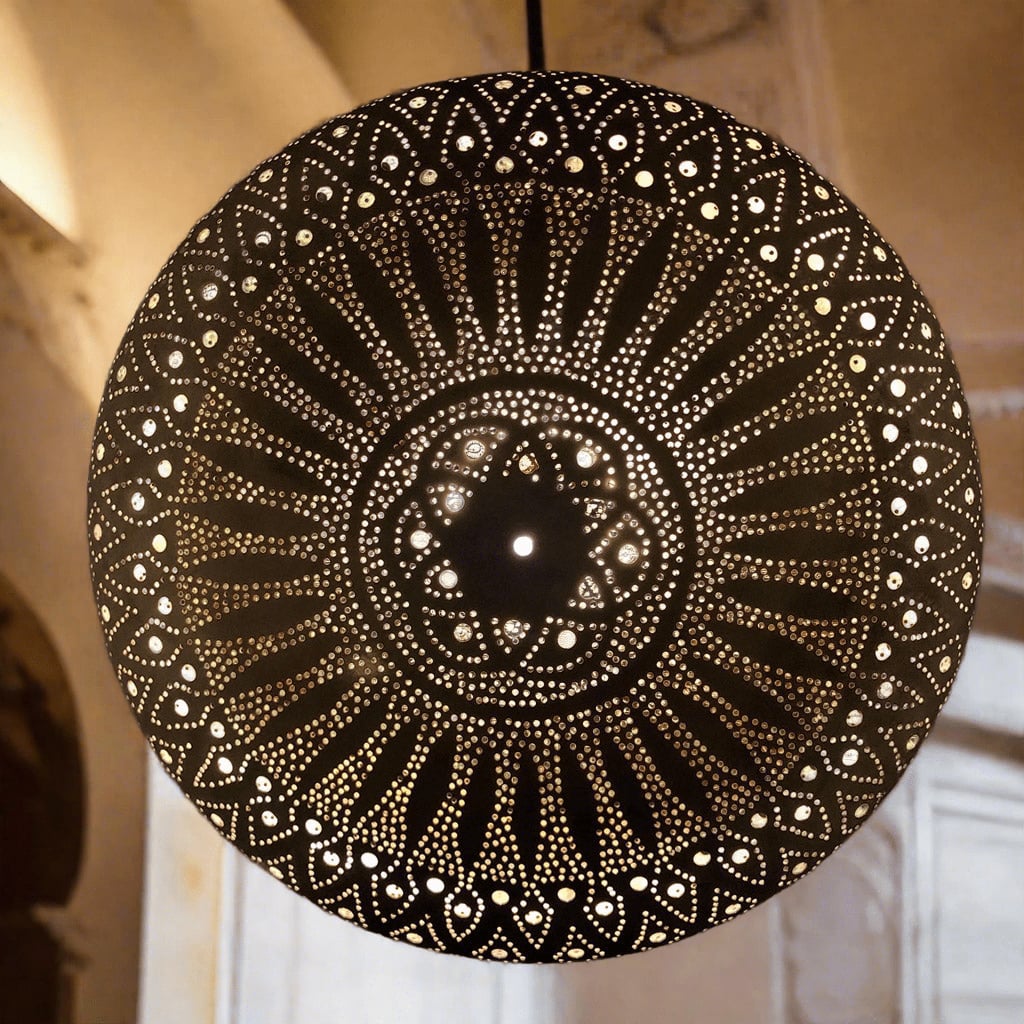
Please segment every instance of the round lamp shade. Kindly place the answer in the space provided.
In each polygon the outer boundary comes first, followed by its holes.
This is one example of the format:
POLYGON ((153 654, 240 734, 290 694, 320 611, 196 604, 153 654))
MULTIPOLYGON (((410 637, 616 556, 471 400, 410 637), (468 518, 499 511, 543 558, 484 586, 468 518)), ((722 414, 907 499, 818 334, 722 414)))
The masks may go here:
POLYGON ((981 510, 976 450, 958 377, 935 316, 900 260, 856 208, 791 150, 713 107, 649 86, 580 73, 510 73, 432 84, 376 101, 314 129, 256 168, 195 225, 148 291, 116 356, 99 414, 91 466, 89 528, 95 591, 110 656, 141 727, 169 774, 227 840, 298 893, 361 927, 425 948, 502 961, 575 961, 646 950, 732 919, 810 871, 867 818, 904 771, 947 695, 963 651, 979 577, 981 510))

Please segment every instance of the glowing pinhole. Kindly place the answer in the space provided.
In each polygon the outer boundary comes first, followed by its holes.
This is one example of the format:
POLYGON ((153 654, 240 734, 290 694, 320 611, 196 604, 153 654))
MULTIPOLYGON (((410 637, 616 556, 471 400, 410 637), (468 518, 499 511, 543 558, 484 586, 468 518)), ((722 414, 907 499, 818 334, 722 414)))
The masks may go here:
POLYGON ((530 556, 534 550, 534 540, 532 536, 528 534, 520 534, 515 536, 512 542, 512 551, 519 557, 524 558, 530 556))

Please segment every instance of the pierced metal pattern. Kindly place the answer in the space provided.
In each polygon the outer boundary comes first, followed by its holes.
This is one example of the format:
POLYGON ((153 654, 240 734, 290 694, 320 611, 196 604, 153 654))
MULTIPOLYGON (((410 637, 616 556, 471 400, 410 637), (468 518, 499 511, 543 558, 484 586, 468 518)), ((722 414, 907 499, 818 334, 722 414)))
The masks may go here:
POLYGON ((98 419, 91 472, 89 523, 95 587, 109 651, 138 720, 170 774, 227 839, 298 892, 367 929, 439 950, 510 962, 581 960, 631 952, 688 936, 751 908, 816 865, 868 816, 906 767, 949 690, 962 651, 978 581, 981 516, 976 450, 956 372, 934 316, 901 262, 856 209, 794 153, 714 108, 647 86, 579 74, 537 72, 439 83, 377 101, 315 129, 257 168, 200 221, 152 285, 117 354, 98 419))

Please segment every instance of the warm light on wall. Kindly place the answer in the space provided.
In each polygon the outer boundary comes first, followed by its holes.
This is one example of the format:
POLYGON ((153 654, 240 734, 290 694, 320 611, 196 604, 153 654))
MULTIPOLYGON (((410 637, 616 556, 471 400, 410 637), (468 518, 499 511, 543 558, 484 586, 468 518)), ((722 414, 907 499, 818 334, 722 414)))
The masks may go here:
POLYGON ((76 240, 79 227, 75 201, 67 169, 59 124, 49 101, 46 80, 34 56, 31 44, 12 5, 0 5, 0 149, 0 181, 45 220, 69 239, 76 240))

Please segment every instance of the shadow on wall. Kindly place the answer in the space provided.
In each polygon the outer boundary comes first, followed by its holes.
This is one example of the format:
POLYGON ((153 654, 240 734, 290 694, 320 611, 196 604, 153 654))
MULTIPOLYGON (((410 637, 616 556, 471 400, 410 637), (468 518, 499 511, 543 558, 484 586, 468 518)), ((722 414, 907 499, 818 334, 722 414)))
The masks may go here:
POLYGON ((79 871, 83 842, 83 774, 72 695, 64 670, 40 622, 4 577, 0 576, 0 823, 0 1004, 0 1020, 28 1024, 60 1024, 71 1019, 74 954, 63 928, 63 909, 70 897, 79 871))

